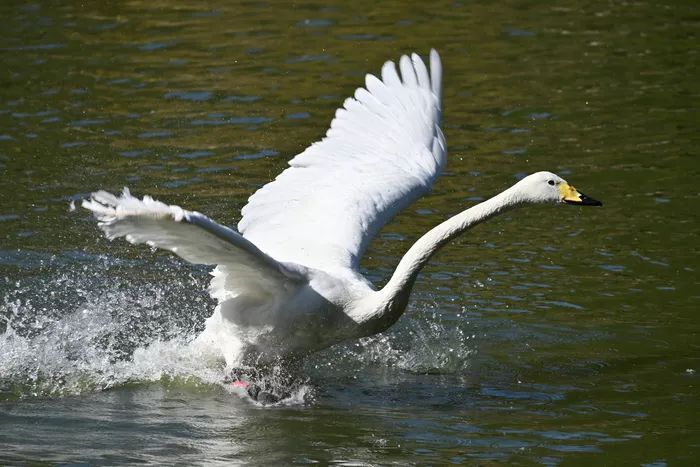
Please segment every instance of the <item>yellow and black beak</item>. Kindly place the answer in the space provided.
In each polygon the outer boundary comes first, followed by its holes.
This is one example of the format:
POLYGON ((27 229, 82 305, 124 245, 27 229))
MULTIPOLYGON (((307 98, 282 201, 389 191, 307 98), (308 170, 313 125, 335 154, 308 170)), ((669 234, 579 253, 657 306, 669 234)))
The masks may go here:
POLYGON ((602 202, 589 197, 579 192, 572 186, 567 183, 561 183, 559 186, 562 202, 569 204, 575 205, 590 206, 602 206, 602 202))

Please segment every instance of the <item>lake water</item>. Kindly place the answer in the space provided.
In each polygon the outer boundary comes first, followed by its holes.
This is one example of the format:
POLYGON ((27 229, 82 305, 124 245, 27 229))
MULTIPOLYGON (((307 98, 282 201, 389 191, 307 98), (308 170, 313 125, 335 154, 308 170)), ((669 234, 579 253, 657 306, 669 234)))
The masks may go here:
POLYGON ((133 1, 114 4, 3 2, 0 8, 0 379, 0 463, 128 464, 298 464, 379 465, 395 464, 694 465, 700 457, 699 211, 700 11, 696 2, 415 2, 306 2, 287 7, 266 3, 133 1), (431 194, 410 207, 376 237, 362 265, 367 275, 381 286, 413 240, 440 221, 506 188, 525 173, 551 169, 606 205, 602 208, 536 207, 514 211, 477 228, 445 248, 418 279, 407 314, 386 334, 332 348, 308 358, 301 373, 306 385, 284 406, 263 407, 230 392, 223 383, 223 370, 183 357, 182 350, 215 306, 206 293, 208 269, 188 264, 167 254, 104 239, 87 212, 67 208, 98 188, 130 190, 205 213, 222 223, 234 226, 249 195, 284 169, 287 160, 324 134, 337 106, 385 62, 413 50, 425 56, 432 46, 440 51, 444 64, 444 127, 449 149, 448 167, 431 194))

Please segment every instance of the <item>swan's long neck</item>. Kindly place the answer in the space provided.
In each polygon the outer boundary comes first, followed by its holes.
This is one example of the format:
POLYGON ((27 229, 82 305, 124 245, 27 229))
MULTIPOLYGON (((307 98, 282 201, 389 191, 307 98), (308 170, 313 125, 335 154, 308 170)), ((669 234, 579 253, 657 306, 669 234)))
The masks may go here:
POLYGON ((404 255, 391 278, 384 288, 377 292, 382 309, 379 313, 383 324, 386 320, 389 326, 402 314, 407 304, 411 289, 419 272, 427 263, 432 256, 444 245, 469 229, 512 208, 524 204, 522 197, 518 195, 517 185, 514 186, 487 200, 460 213, 440 224, 423 235, 404 255))

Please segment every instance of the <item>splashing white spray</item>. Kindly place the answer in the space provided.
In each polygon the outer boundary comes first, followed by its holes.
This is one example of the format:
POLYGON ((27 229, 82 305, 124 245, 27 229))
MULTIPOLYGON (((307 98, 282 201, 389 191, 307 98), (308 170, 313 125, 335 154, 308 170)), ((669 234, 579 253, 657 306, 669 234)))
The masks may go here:
MULTIPOLYGON (((189 345, 203 328, 204 319, 211 314, 214 304, 207 294, 208 271, 183 264, 169 257, 153 258, 150 254, 146 261, 128 261, 102 256, 75 255, 71 258, 54 258, 40 267, 30 266, 29 274, 22 274, 20 279, 5 280, 8 291, 0 304, 0 399, 73 395, 108 389, 129 383, 164 381, 180 381, 186 384, 220 385, 232 390, 225 382, 230 375, 223 362, 206 360, 189 345)), ((331 377, 334 372, 359 374, 369 366, 389 366, 403 371, 423 373, 464 371, 468 365, 470 351, 464 331, 454 323, 446 323, 435 307, 429 307, 412 318, 407 318, 392 332, 334 348, 309 358, 306 369, 323 367, 325 377, 331 377)), ((293 388, 284 388, 288 394, 279 404, 303 404, 314 398, 313 387, 304 381, 293 388)))
POLYGON ((37 275, 29 275, 12 283, 0 306, 0 393, 7 397, 22 397, 67 395, 110 388, 128 382, 158 380, 164 378, 194 378, 206 383, 222 381, 223 366, 204 364, 188 345, 201 328, 202 322, 213 305, 204 292, 207 276, 203 271, 182 268, 167 260, 157 262, 158 273, 176 279, 164 285, 152 282, 144 278, 155 271, 137 262, 115 261, 104 256, 83 265, 54 263, 41 269, 37 275))

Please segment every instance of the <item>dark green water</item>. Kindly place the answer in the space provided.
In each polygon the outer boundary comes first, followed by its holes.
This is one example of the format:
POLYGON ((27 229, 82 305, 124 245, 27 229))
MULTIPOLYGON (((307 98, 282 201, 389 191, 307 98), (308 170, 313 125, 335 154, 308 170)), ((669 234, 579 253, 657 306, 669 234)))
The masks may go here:
POLYGON ((272 3, 131 2, 108 6, 62 2, 31 4, 4 1, 0 7, 0 334, 0 464, 39 461, 63 463, 256 464, 525 464, 694 465, 700 455, 698 233, 700 10, 696 2, 500 2, 381 2, 309 2, 283 8, 272 3), (68 212, 68 204, 99 188, 119 190, 121 186, 199 211, 233 226, 249 194, 280 172, 292 156, 323 135, 336 107, 385 61, 414 50, 425 56, 431 46, 440 50, 444 64, 444 128, 450 152, 447 171, 430 194, 401 215, 375 240, 363 264, 372 280, 382 283, 413 240, 441 220, 503 189, 525 173, 551 169, 606 205, 601 209, 535 207, 513 212, 474 230, 444 250, 418 280, 408 312, 387 335, 330 349, 311 358, 304 367, 308 394, 288 407, 260 408, 223 389, 219 369, 180 359, 178 349, 199 330, 214 306, 206 294, 207 270, 121 242, 105 242, 86 212, 68 212))

